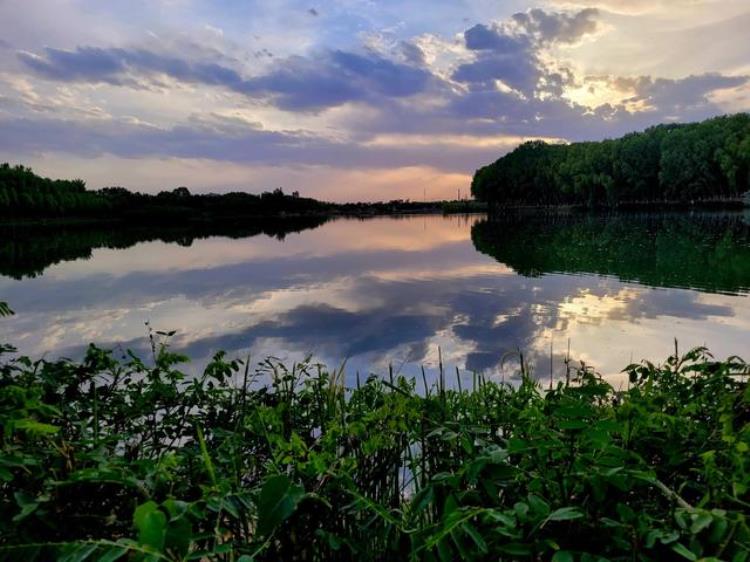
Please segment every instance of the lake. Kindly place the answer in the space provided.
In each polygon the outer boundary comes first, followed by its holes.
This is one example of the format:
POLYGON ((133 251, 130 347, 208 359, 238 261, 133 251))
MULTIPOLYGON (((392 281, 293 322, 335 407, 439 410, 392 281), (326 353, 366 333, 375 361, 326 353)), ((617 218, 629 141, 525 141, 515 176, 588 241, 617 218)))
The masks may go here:
POLYGON ((489 221, 483 216, 417 216, 358 219, 263 221, 244 228, 125 228, 119 227, 3 228, 0 246, 0 300, 7 300, 17 315, 0 320, 0 339, 35 357, 80 357, 88 343, 148 353, 147 322, 156 330, 176 330, 170 345, 193 358, 195 370, 218 350, 259 361, 269 354, 292 362, 310 356, 331 366, 346 362, 348 374, 386 373, 390 365, 397 372, 417 374, 422 365, 434 377, 440 355, 450 372, 481 371, 510 378, 518 365, 511 353, 522 349, 541 379, 563 375, 566 354, 612 376, 633 360, 665 360, 678 340, 680 349, 706 344, 718 357, 745 353, 750 342, 750 215, 741 213, 529 217, 489 221))

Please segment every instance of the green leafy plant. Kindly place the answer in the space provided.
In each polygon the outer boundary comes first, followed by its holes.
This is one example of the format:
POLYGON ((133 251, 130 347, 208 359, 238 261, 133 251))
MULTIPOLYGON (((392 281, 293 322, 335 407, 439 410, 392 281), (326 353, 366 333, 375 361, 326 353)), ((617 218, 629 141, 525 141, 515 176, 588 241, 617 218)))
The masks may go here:
POLYGON ((750 403, 747 365, 736 357, 716 362, 704 348, 673 356, 660 366, 647 362, 628 366, 629 388, 618 391, 584 365, 550 390, 541 389, 521 360, 518 383, 512 386, 475 373, 468 388, 450 388, 442 372, 433 386, 400 376, 366 378, 347 388, 343 368, 332 371, 310 361, 288 366, 269 358, 255 367, 218 353, 199 376, 187 376, 180 367, 186 359, 165 346, 170 333, 152 332, 153 357, 147 362, 129 352, 120 357, 91 345, 83 361, 30 361, 8 346, 0 347, 0 560, 234 560, 494 560, 615 561, 748 560, 750 549, 747 515, 750 502, 750 403))

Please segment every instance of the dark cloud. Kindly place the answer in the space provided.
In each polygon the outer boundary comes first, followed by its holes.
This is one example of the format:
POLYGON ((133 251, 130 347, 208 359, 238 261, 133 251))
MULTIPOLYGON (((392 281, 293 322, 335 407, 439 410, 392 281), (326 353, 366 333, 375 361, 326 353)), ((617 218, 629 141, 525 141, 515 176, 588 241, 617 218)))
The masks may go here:
POLYGON ((563 13, 549 13, 539 9, 533 9, 525 13, 518 13, 512 16, 513 19, 520 28, 541 43, 575 43, 588 34, 596 32, 598 28, 597 18, 599 14, 598 9, 588 8, 573 14, 563 13))
POLYGON ((554 43, 572 43, 597 29, 597 10, 587 9, 573 14, 548 13, 538 8, 528 12, 515 14, 512 19, 515 25, 505 24, 494 24, 490 26, 478 24, 465 31, 464 38, 467 49, 476 52, 475 60, 462 64, 454 71, 452 78, 457 81, 474 85, 485 84, 483 91, 494 91, 494 81, 498 80, 529 97, 541 92, 560 96, 566 78, 563 74, 550 70, 540 61, 539 52, 546 45, 554 43))
POLYGON ((37 119, 21 118, 0 120, 0 125, 4 134, 0 138, 0 151, 22 155, 47 152, 60 152, 87 157, 96 157, 106 153, 125 158, 150 158, 171 157, 193 159, 203 158, 247 164, 280 165, 325 165, 340 168, 392 168, 414 166, 429 166, 448 172, 462 172, 477 167, 487 160, 496 157, 497 149, 491 146, 475 147, 458 144, 452 145, 416 144, 412 146, 391 145, 370 146, 349 142, 338 142, 301 132, 278 132, 259 129, 249 124, 202 123, 198 122, 165 129, 127 122, 102 120, 76 121, 56 119, 37 119))
POLYGON ((41 77, 53 80, 66 81, 104 82, 114 84, 121 84, 129 79, 129 74, 156 73, 164 74, 184 82, 223 86, 233 90, 240 90, 243 79, 235 70, 216 63, 206 62, 193 62, 177 57, 165 55, 142 49, 135 49, 79 47, 74 51, 46 48, 43 57, 25 52, 18 53, 19 60, 41 77))
POLYGON ((188 345, 184 351, 193 356, 202 357, 218 349, 241 349, 261 338, 277 338, 292 344, 294 348, 319 355, 335 356, 338 360, 371 353, 384 357, 400 345, 422 343, 433 335, 443 325, 443 320, 436 315, 423 314, 397 313, 383 309, 352 312, 325 304, 311 304, 298 307, 271 320, 259 323, 239 332, 200 340, 188 345))
POLYGON ((399 50, 405 61, 410 64, 420 66, 426 64, 425 55, 422 49, 414 43, 410 41, 401 41, 399 45, 399 50))
POLYGON ((101 82, 119 85, 133 82, 150 74, 163 74, 184 82, 218 86, 252 97, 269 97, 281 108, 292 110, 317 110, 352 102, 376 101, 380 97, 407 97, 424 91, 434 79, 431 73, 423 69, 393 61, 373 53, 363 55, 339 50, 328 52, 317 58, 294 56, 277 61, 269 72, 256 77, 245 78, 232 68, 212 62, 197 62, 142 49, 136 49, 79 47, 74 51, 46 48, 43 56, 22 52, 18 54, 20 61, 39 76, 50 80, 67 81, 101 82))
POLYGON ((543 72, 533 44, 528 36, 512 34, 499 25, 489 26, 478 24, 463 33, 467 49, 477 52, 476 59, 458 66, 453 73, 452 80, 472 84, 475 91, 478 85, 484 85, 484 91, 496 91, 494 83, 497 79, 520 92, 533 93, 543 72))
POLYGON ((424 91, 436 78, 425 69, 395 62, 374 53, 363 55, 337 50, 326 54, 321 60, 297 56, 280 61, 270 73, 246 81, 241 89, 247 94, 263 94, 271 96, 278 107, 292 111, 313 110, 340 105, 349 102, 374 102, 383 97, 408 97, 424 91))
MULTIPOLYGON (((737 87, 746 84, 750 78, 746 76, 725 76, 714 72, 701 75, 694 75, 681 79, 670 79, 643 77, 630 81, 636 93, 631 101, 642 101, 652 106, 664 109, 685 110, 706 105, 709 101, 707 96, 717 90, 737 87)), ((626 80, 623 85, 629 85, 626 80)))
POLYGON ((19 52, 18 57, 25 65, 43 78, 61 81, 81 81, 104 82, 115 84, 121 84, 120 76, 126 69, 126 63, 118 53, 119 49, 105 49, 90 47, 80 47, 75 51, 68 51, 51 48, 45 49, 45 57, 26 52, 19 52))
POLYGON ((474 84, 486 84, 491 91, 495 91, 494 81, 499 80, 514 89, 526 93, 533 93, 538 85, 543 73, 539 67, 535 58, 530 56, 516 57, 503 54, 494 54, 490 56, 482 57, 474 62, 460 65, 452 75, 453 79, 460 82, 474 84))
MULTIPOLYGON (((489 87, 472 88, 453 97, 444 112, 444 119, 439 115, 432 115, 439 126, 454 127, 466 134, 490 134, 493 130, 507 134, 531 137, 538 136, 564 138, 572 141, 597 139, 618 136, 668 121, 688 122, 701 120, 723 114, 724 110, 711 100, 711 94, 722 88, 734 88, 750 83, 750 77, 708 74, 672 80, 650 78, 620 79, 621 85, 627 82, 636 95, 620 104, 605 104, 592 108, 577 104, 555 95, 541 97, 533 96, 521 97, 489 87), (646 107, 638 111, 630 111, 626 103, 644 101, 646 107)), ((548 73, 542 78, 546 92, 560 91, 570 77, 548 73)), ((410 116, 404 114, 395 117, 405 126, 410 116)), ((419 118, 429 126, 427 115, 412 115, 413 119, 419 118)))
MULTIPOLYGON (((47 47, 41 55, 25 52, 18 53, 19 61, 38 75, 50 80, 100 82, 118 85, 131 85, 154 74, 165 75, 184 82, 218 86, 255 98, 266 98, 282 109, 293 111, 315 111, 352 102, 369 103, 376 106, 384 98, 403 98, 415 95, 442 84, 441 80, 424 68, 424 54, 416 44, 405 42, 399 47, 406 64, 372 52, 362 54, 338 50, 325 52, 316 57, 294 56, 277 60, 266 73, 247 78, 225 63, 197 61, 143 49, 80 47, 71 51, 47 47)), ((531 10, 528 14, 516 14, 518 30, 509 30, 506 26, 478 24, 464 33, 467 48, 478 53, 477 60, 459 65, 452 78, 462 83, 487 84, 499 80, 526 94, 533 94, 535 89, 552 80, 542 80, 548 74, 538 59, 539 42, 572 41, 593 29, 596 10, 586 10, 570 15, 531 10)))
POLYGON ((483 24, 478 24, 464 32, 464 38, 467 49, 477 51, 490 50, 507 54, 521 54, 525 53, 530 49, 531 45, 528 37, 511 35, 500 26, 495 25, 491 26, 487 26, 483 24))
MULTIPOLYGON (((503 24, 475 25, 464 32, 464 42, 472 57, 455 65, 449 81, 431 72, 425 63, 425 53, 413 42, 400 42, 391 56, 373 52, 324 51, 314 55, 271 59, 270 52, 259 55, 268 59, 267 69, 255 76, 244 76, 230 58, 200 56, 198 60, 141 49, 79 47, 71 51, 48 48, 39 55, 18 53, 19 60, 34 73, 50 80, 96 82, 143 87, 165 75, 184 82, 215 86, 293 112, 315 112, 349 103, 367 104, 371 111, 348 115, 344 128, 359 142, 366 142, 378 133, 455 134, 482 136, 558 137, 573 140, 595 139, 622 134, 661 122, 699 120, 723 112, 710 98, 713 91, 745 85, 749 77, 708 74, 680 79, 598 77, 624 92, 634 92, 630 100, 588 108, 562 98, 566 86, 577 85, 573 73, 562 65, 550 66, 542 54, 552 43, 572 43, 597 29, 597 10, 586 9, 573 13, 561 13, 536 10, 517 14, 503 24), (440 103, 421 104, 418 94, 428 94, 440 103)), ((299 133, 275 133, 242 126, 225 128, 203 123, 187 123, 165 130, 117 122, 76 124, 16 118, 3 124, 18 135, 17 140, 6 134, 0 142, 9 152, 55 150, 89 154, 110 153, 133 158, 149 154, 275 164, 294 163, 364 166, 405 165, 437 165, 441 168, 470 173, 488 154, 491 161, 506 147, 476 149, 455 147, 439 152, 432 146, 381 147, 339 143, 299 133)), ((6 96, 0 100, 7 108, 13 102, 6 96)))

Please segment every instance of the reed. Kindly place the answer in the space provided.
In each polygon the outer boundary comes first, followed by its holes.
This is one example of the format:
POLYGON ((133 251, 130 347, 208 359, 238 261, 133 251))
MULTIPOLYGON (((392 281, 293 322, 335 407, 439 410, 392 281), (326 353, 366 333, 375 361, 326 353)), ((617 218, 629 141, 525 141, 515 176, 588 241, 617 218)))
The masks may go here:
POLYGON ((0 463, 0 558, 10 560, 425 560, 746 560, 750 551, 750 532, 746 518, 750 502, 750 396, 747 365, 737 357, 717 362, 704 348, 673 356, 660 366, 647 362, 628 366, 629 389, 617 391, 587 366, 576 368, 567 357, 565 379, 535 382, 522 356, 518 384, 495 381, 491 375, 472 373, 469 387, 456 369, 457 388, 448 388, 441 354, 439 376, 431 386, 423 373, 420 383, 389 370, 387 376, 358 377, 347 386, 344 365, 332 371, 310 360, 289 366, 271 358, 255 365, 217 353, 200 377, 187 377, 179 368, 186 358, 172 352, 156 334, 152 358, 147 363, 130 353, 121 358, 91 345, 83 361, 35 361, 17 357, 10 346, 0 346, 0 420, 3 430, 0 463))

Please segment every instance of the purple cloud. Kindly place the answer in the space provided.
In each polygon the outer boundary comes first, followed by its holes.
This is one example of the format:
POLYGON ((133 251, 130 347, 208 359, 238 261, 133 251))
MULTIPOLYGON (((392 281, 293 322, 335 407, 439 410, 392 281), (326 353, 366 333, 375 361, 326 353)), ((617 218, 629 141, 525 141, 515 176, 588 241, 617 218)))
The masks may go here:
POLYGON ((338 50, 328 52, 316 59, 294 56, 276 61, 270 72, 255 77, 245 78, 236 70, 213 62, 194 61, 141 49, 79 47, 74 51, 46 48, 43 57, 25 52, 18 53, 19 60, 37 75, 50 80, 70 82, 100 82, 118 85, 133 83, 149 74, 163 74, 184 82, 218 86, 252 97, 268 97, 284 110, 318 110, 351 102, 373 101, 380 97, 408 97, 422 92, 436 79, 430 72, 422 68, 393 61, 373 53, 359 54, 338 50))

